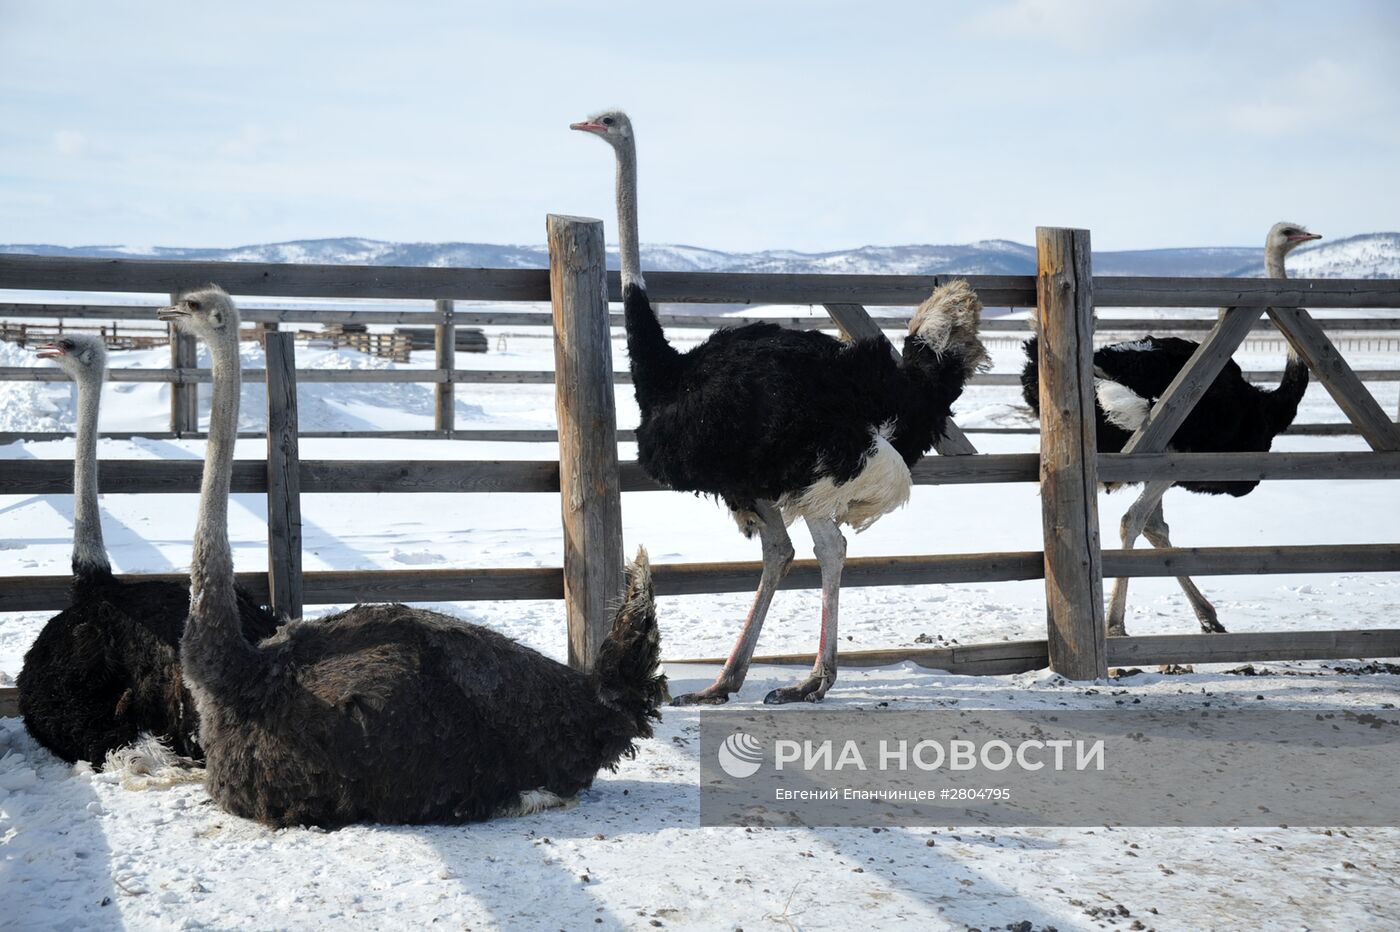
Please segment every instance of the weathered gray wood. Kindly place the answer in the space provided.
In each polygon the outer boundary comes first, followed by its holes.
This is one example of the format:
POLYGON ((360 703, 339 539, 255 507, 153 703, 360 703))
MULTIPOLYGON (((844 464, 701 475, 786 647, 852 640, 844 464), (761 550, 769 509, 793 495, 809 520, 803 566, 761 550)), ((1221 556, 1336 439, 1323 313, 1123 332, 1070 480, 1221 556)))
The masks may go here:
MULTIPOLYGON (((239 305, 240 316, 245 323, 341 323, 431 325, 439 321, 437 314, 425 308, 398 311, 301 308, 273 308, 239 305)), ((148 321, 156 328, 155 306, 74 303, 70 304, 0 302, 0 317, 33 318, 57 318, 148 321)), ((543 319, 548 326, 548 315, 538 313, 531 316, 543 319)))
MULTIPOLYGON (((441 385, 448 382, 455 384, 554 384, 556 374, 550 370, 442 370, 310 369, 298 371, 298 381, 306 383, 425 383, 441 385)), ((212 379, 208 369, 114 369, 109 371, 109 382, 178 382, 184 384, 207 383, 212 379)), ((21 367, 0 367, 0 381, 41 382, 67 382, 66 374, 55 368, 21 367)), ((1008 373, 978 373, 969 380, 972 385, 1016 387, 1020 386, 1020 375, 1008 373)), ((1400 382, 1400 370, 1369 370, 1354 370, 1355 375, 1364 382, 1400 382)), ((1271 385, 1280 381, 1282 370, 1244 372, 1245 377, 1252 382, 1271 385)), ((266 373, 261 369, 244 369, 245 381, 252 383, 263 381, 266 373)), ((614 385, 631 385, 630 372, 616 371, 611 376, 614 385)))
MULTIPOLYGON (((198 429, 198 388, 192 384, 172 379, 170 429, 178 437, 198 429)), ((172 321, 168 325, 171 353, 171 364, 177 375, 183 370, 197 367, 197 343, 195 337, 181 332, 172 321)), ((170 300, 173 305, 181 299, 181 292, 171 292, 170 300)))
POLYGON ((1400 544, 1326 545, 1192 548, 1166 548, 1151 550, 1104 550, 1104 572, 1111 576, 1148 577, 1232 575, 1265 575, 1303 573, 1382 572, 1400 571, 1400 544))
POLYGON ((1098 307, 1248 307, 1253 308, 1307 306, 1319 308, 1400 308, 1400 281, 1213 278, 1100 276, 1093 280, 1098 307))
MULTIPOLYGON (((443 268, 102 259, 21 255, 0 255, 0 289, 169 293, 217 280, 234 295, 531 301, 547 300, 548 280, 545 270, 443 268)), ((654 302, 813 304, 851 302, 881 306, 914 306, 939 284, 955 277, 968 280, 987 306, 1031 307, 1036 299, 1033 276, 935 276, 648 272, 648 290, 654 302)), ((1345 308, 1400 307, 1400 281, 1134 277, 1100 276, 1094 283, 1101 307, 1215 307, 1219 306, 1345 308)), ((621 300, 618 273, 608 273, 608 299, 621 300)))
MULTIPOLYGON (((547 460, 456 461, 308 460, 299 462, 298 483, 304 494, 558 492, 559 463, 547 460)), ((1099 480, 1133 482, 1162 478, 1178 479, 1367 480, 1400 478, 1400 453, 1353 452, 1176 454, 1099 454, 1099 480)), ((1039 481, 1038 454, 983 454, 974 459, 926 457, 911 469, 915 485, 986 484, 1039 481)), ((199 460, 105 460, 100 480, 103 493, 186 493, 198 490, 202 464, 199 460)), ((73 465, 67 460, 9 460, 0 472, 0 494, 15 495, 70 494, 73 465)), ((238 460, 234 465, 233 492, 262 492, 268 489, 260 461, 238 460)), ((619 487, 625 492, 661 490, 635 461, 619 463, 619 487)), ((554 439, 554 432, 479 431, 489 440, 508 439, 512 433, 539 433, 533 440, 554 439)))
POLYGON ((272 610, 284 618, 299 618, 303 614, 302 549, 302 526, 300 502, 300 465, 298 443, 298 412, 294 338, 289 332, 271 332, 266 335, 267 387, 267 459, 268 583, 272 610))
MULTIPOLYGON (((923 668, 941 670, 958 675, 1007 675, 1045 668, 1049 664, 1045 640, 1024 640, 934 648, 925 647, 842 651, 842 667, 868 668, 911 662, 923 668)), ((815 654, 791 653, 755 656, 751 661, 753 665, 812 666, 815 661, 815 654)), ((690 664, 723 665, 725 658, 668 659, 663 660, 668 667, 690 664)))
POLYGON ((1178 481, 1267 479, 1272 480, 1371 480, 1400 479, 1400 454, 1364 452, 1278 453, 1168 453, 1099 454, 1099 479, 1105 482, 1139 482, 1155 479, 1171 479, 1178 481))
POLYGON ((1097 504, 1097 456, 1094 412, 1092 345, 1094 300, 1088 231, 1041 227, 1037 228, 1039 351, 1039 379, 1041 440, 1040 468, 1050 664, 1053 670, 1070 679, 1094 679, 1106 676, 1105 625, 1102 591, 1102 565, 1097 504))
POLYGON ((1367 630, 1265 632, 1117 637, 1108 640, 1110 662, 1116 665, 1150 665, 1196 663, 1228 663, 1253 661, 1323 659, 1386 658, 1400 656, 1400 629, 1371 629, 1367 630))
POLYGON ((1252 308, 1231 307, 1225 311, 1217 324, 1203 340, 1151 409, 1146 420, 1122 448, 1124 453, 1155 453, 1165 449, 1178 429, 1225 366, 1259 317, 1259 310, 1252 308))
POLYGON ((1319 326, 1303 308, 1269 308, 1269 315, 1294 349, 1374 450, 1400 450, 1400 429, 1386 414, 1319 326))
POLYGON ((569 634, 569 664, 577 668, 591 670, 610 626, 609 607, 616 604, 623 591, 623 546, 614 389, 609 375, 613 370, 606 301, 604 237, 602 221, 550 214, 547 219, 556 373, 556 404, 560 455, 559 474, 564 540, 564 595, 569 634))
POLYGON ((455 367, 456 333, 453 321, 454 313, 454 301, 440 300, 435 303, 435 310, 442 320, 435 328, 435 348, 437 369, 443 372, 447 379, 437 385, 435 399, 435 429, 445 432, 449 439, 452 435, 455 419, 455 399, 452 378, 455 367))
MULTIPOLYGON (((844 338, 849 340, 876 339, 885 343, 896 360, 902 360, 902 354, 889 340, 878 323, 868 313, 862 305, 851 303, 825 303, 824 307, 840 329, 844 338)), ((940 456, 972 455, 977 452, 975 447, 951 417, 946 422, 944 436, 935 441, 935 449, 940 456)))
MULTIPOLYGON (((347 603, 357 601, 445 601, 563 599, 563 578, 560 568, 517 568, 312 572, 304 574, 304 599, 307 604, 347 603)), ((1166 577, 1181 575, 1241 575, 1400 571, 1400 544, 1348 545, 1103 551, 1104 571, 1114 575, 1166 577)), ((898 586, 1042 579, 1044 563, 1042 551, 854 558, 846 561, 842 586, 898 586)), ((759 562, 653 565, 653 579, 658 596, 753 591, 762 570, 759 562)), ((71 575, 0 577, 0 612, 54 610, 68 605, 71 575)), ((795 561, 781 589, 819 589, 821 572, 815 560, 795 561)), ((258 599, 268 599, 268 581, 265 573, 240 573, 237 581, 258 599)), ((118 575, 119 580, 163 580, 186 583, 189 576, 180 574, 118 575)))
MULTIPOLYGON (((254 307, 240 305, 240 315, 246 323, 352 323, 425 326, 440 323, 438 312, 420 308, 394 311, 254 307)), ((155 307, 78 303, 68 304, 0 302, 0 317, 24 319, 33 318, 95 319, 119 321, 147 321, 155 328, 155 307)), ((1099 318, 1099 333, 1141 333, 1206 332, 1213 328, 1217 319, 1182 317, 1154 318, 1099 318)), ((457 311, 454 316, 457 326, 553 327, 551 314, 533 311, 457 311)), ((1393 317, 1352 318, 1325 316, 1318 320, 1326 332, 1380 332, 1400 330, 1400 319, 1393 317)), ((666 329, 711 329, 748 323, 756 318, 717 315, 661 314, 657 316, 666 329)), ((837 329, 830 317, 808 316, 804 317, 762 317, 764 321, 795 329, 837 329)), ((1029 333, 1028 318, 990 318, 982 322, 981 331, 989 333, 1029 333)), ((909 314, 885 314, 872 317, 882 330, 905 330, 910 320, 909 314)), ((623 313, 610 313, 610 323, 615 329, 624 327, 623 313)), ((1273 326, 1259 321, 1251 332, 1273 332, 1273 326)))

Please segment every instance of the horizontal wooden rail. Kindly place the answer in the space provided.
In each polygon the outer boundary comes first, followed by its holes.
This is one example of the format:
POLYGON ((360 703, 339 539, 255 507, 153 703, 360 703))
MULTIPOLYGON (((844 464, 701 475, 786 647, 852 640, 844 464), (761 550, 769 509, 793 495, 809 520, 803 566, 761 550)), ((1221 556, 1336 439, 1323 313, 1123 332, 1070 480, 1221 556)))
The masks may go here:
MULTIPOLYGON (((558 462, 551 460, 432 460, 408 462, 371 460, 302 460, 299 472, 302 493, 553 493, 559 490, 558 462)), ((1310 452, 1306 453, 1222 453, 1100 454, 1098 470, 1103 481, 1136 482, 1165 477, 1176 479, 1370 480, 1400 478, 1400 452, 1310 452)), ((1038 454, 983 454, 975 457, 925 457, 910 470, 916 485, 985 484, 1038 481, 1038 454)), ((192 460, 103 460, 99 473, 101 491, 108 494, 186 493, 198 491, 204 461, 192 460)), ((70 493, 72 485, 71 460, 6 460, 0 475, 0 494, 33 495, 70 493)), ((234 465, 231 491, 245 493, 266 492, 266 466, 263 460, 237 460, 234 465)), ((632 461, 621 463, 621 490, 630 492, 663 490, 632 461)))
MULTIPOLYGON (((554 567, 525 568, 325 571, 304 574, 305 604, 326 604, 362 601, 452 601, 562 599, 563 592, 561 569, 554 567)), ((1291 574, 1400 571, 1400 544, 1285 546, 1103 551, 1104 575, 1142 577, 1291 574)), ((894 586, 1032 580, 1043 577, 1043 554, 1039 551, 871 557, 848 559, 843 574, 843 586, 894 586)), ((662 564, 652 567, 657 595, 679 595, 753 591, 762 568, 759 562, 662 564)), ((0 577, 0 612, 54 610, 67 605, 70 576, 0 577)), ((784 589, 819 589, 820 571, 816 560, 795 561, 780 587, 784 589)), ((267 599, 267 573, 239 573, 239 582, 258 599, 267 599)), ((185 581, 186 574, 142 574, 117 578, 185 581)))
MULTIPOLYGON (((0 254, 0 289, 126 292, 168 294, 214 281, 234 295, 341 298, 443 299, 544 302, 550 299, 546 269, 479 269, 80 258, 0 254)), ((650 272, 647 277, 649 294, 655 302, 800 304, 853 303, 882 306, 914 306, 939 285, 958 278, 969 281, 987 306, 1032 307, 1035 301, 1034 276, 946 275, 935 276, 650 272)), ((1400 307, 1400 281, 1142 277, 1096 276, 1093 281, 1094 300, 1099 307, 1277 307, 1342 308, 1400 307)), ((607 273, 610 299, 617 300, 621 292, 618 272, 607 273)))
MULTIPOLYGON (((366 310, 303 308, 271 308, 240 305, 240 315, 246 323, 349 323, 428 326, 443 322, 443 313, 432 309, 366 310)), ((151 332, 164 335, 165 329, 156 327, 156 305, 69 304, 0 302, 0 318, 35 319, 87 319, 103 321, 146 321, 152 324, 151 332)), ((709 330, 758 322, 775 323, 786 328, 836 330, 838 325, 827 315, 799 316, 765 316, 658 314, 658 318, 665 328, 709 330)), ((1098 332, 1206 332, 1215 324, 1215 319, 1181 317, 1133 318, 1100 317, 1097 322, 1098 332)), ((470 327, 527 327, 552 328, 552 315, 536 311, 475 311, 468 309, 454 313, 454 325, 470 327)), ((1319 320, 1325 331, 1400 331, 1400 317, 1347 318, 1322 316, 1319 320)), ((984 318, 979 329, 986 333, 1029 334, 1029 318, 984 318)), ((911 320, 908 314, 874 315, 874 319, 884 330, 904 330, 911 320)), ((611 313, 610 326, 621 329, 625 324, 623 313, 611 313)), ((1250 332, 1277 332, 1273 324, 1261 321, 1250 332)))
MULTIPOLYGON (((1302 631, 1112 637, 1107 639, 1108 664, 1119 667, 1195 663, 1234 663, 1251 661, 1400 657, 1400 629, 1373 629, 1358 631, 1302 631)), ((1006 675, 1044 669, 1048 663, 1046 640, 1022 640, 932 648, 907 648, 843 651, 840 656, 841 667, 867 668, 910 662, 921 667, 962 675, 1006 675)), ((789 653, 754 656, 752 664, 811 667, 814 654, 789 653)), ((666 665, 677 666, 689 664, 722 665, 724 658, 665 659, 666 665)))
MULTIPOLYGON (((385 369, 297 369, 297 380, 302 383, 372 384, 395 383, 424 384, 531 384, 554 385, 555 373, 549 370, 385 369)), ((114 368, 108 370, 108 380, 114 382, 197 384, 209 384, 212 379, 211 370, 201 368, 159 369, 114 368)), ((35 382, 54 383, 72 381, 64 371, 48 366, 0 366, 0 381, 35 382)), ((971 384, 979 386, 1016 387, 1021 386, 1020 375, 1012 373, 983 373, 972 376, 971 384)), ((1362 381, 1379 382, 1400 382, 1400 370, 1353 370, 1362 381)), ((1281 379, 1283 370, 1245 371, 1244 376, 1252 382, 1275 383, 1281 379)), ((247 368, 243 370, 244 382, 260 383, 265 381, 265 369, 247 368)), ((632 385, 630 372, 615 371, 612 382, 619 385, 632 385)))

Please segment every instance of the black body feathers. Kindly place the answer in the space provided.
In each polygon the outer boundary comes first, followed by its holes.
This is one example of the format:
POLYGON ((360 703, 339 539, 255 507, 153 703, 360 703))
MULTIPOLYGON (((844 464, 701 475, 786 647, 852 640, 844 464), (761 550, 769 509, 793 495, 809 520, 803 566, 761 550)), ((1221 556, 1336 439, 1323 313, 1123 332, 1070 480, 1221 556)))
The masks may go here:
POLYGON ((888 426, 891 443, 910 466, 942 435, 951 406, 961 393, 968 372, 912 337, 906 340, 902 367, 882 340, 864 340, 848 343, 816 331, 795 331, 766 322, 721 329, 691 351, 681 354, 667 343, 644 290, 630 283, 624 293, 630 364, 641 420, 637 433, 640 464, 651 477, 673 489, 719 495, 734 510, 752 509, 755 500, 774 500, 807 487, 823 475, 843 484, 859 473, 872 446, 872 432, 888 426))
MULTIPOLYGON (((18 679, 20 712, 33 738, 66 762, 86 761, 100 768, 108 752, 133 742, 143 731, 167 738, 176 754, 200 760, 204 755, 197 741, 198 718, 182 678, 178 649, 189 608, 189 587, 162 581, 123 583, 104 570, 79 572, 74 579, 72 605, 47 622, 25 656, 18 679)), ((254 641, 272 634, 277 627, 276 619, 240 591, 239 610, 245 635, 254 641)))
MULTIPOLYGON (((1282 381, 1276 390, 1264 390, 1246 381, 1238 364, 1230 359, 1172 438, 1170 449, 1186 452, 1267 452, 1274 438, 1291 424, 1308 383, 1307 366, 1291 356, 1282 381)), ((1146 401, 1148 407, 1154 405, 1199 346, 1196 342, 1178 338, 1148 336, 1139 340, 1105 346, 1095 351, 1093 360, 1097 377, 1118 383, 1146 401)), ((1096 392, 1095 415, 1097 440, 1099 452, 1120 452, 1134 432, 1111 421, 1096 392)), ((1025 343, 1027 361, 1021 374, 1022 396, 1038 418, 1038 337, 1025 343)), ((1191 492, 1245 496, 1259 484, 1255 481, 1201 481, 1177 483, 1191 492)))

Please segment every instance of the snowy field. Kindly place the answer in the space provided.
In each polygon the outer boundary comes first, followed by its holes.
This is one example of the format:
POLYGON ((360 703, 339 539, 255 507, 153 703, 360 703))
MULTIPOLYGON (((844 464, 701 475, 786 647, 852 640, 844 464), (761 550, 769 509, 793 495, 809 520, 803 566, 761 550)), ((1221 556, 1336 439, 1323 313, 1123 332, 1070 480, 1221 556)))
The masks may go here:
MULTIPOLYGON (((216 811, 198 784, 131 792, 104 775, 64 766, 32 744, 15 718, 0 722, 0 926, 22 928, 456 928, 820 928, 842 926, 1014 929, 1378 928, 1395 925, 1400 831, 1376 829, 887 829, 699 829, 696 725, 704 711, 669 709, 655 739, 568 810, 475 826, 270 831, 216 811)), ((1136 700, 1161 708, 1245 707, 1395 708, 1400 677, 1351 662, 1255 664, 1255 677, 1206 666, 1184 674, 1139 673, 1105 684, 1069 684, 1045 672, 1002 677, 957 677, 907 666, 844 671, 824 706, 791 708, 802 715, 888 703, 897 708, 1108 709, 1136 700)), ((557 495, 303 497, 305 570, 559 565, 561 552, 557 495)), ((1380 481, 1276 482, 1236 501, 1169 492, 1165 511, 1180 546, 1395 542, 1400 485, 1380 481)), ((1038 582, 850 589, 843 593, 842 642, 853 649, 1044 637, 1043 583, 1038 582)), ((911 504, 850 541, 850 556, 1041 549, 1037 487, 1025 484, 916 488, 911 504)), ((1400 608, 1400 574, 1202 577, 1201 585, 1231 631, 1389 627, 1400 608)), ((739 537, 725 511, 711 501, 672 493, 629 493, 622 504, 627 547, 647 544, 655 563, 758 559, 758 546, 739 537)), ((105 496, 101 500, 108 548, 118 572, 172 572, 188 567, 196 496, 105 496)), ((432 386, 306 384, 299 398, 303 430, 431 428, 432 386)), ((71 496, 0 496, 0 575, 66 574, 71 540, 71 496)), ((703 657, 727 654, 750 597, 728 594, 659 599, 665 657, 703 657)), ((307 440, 304 459, 553 459, 553 445, 383 440, 307 440)), ((549 428, 555 419, 551 386, 459 385, 456 395, 459 428, 549 428)), ((565 648, 562 605, 551 601, 435 604, 562 659, 565 648)), ((73 412, 67 383, 0 383, 0 431, 70 429, 73 412)), ((1137 579, 1130 592, 1128 626, 1133 634, 1195 632, 1197 625, 1175 583, 1137 579)), ((105 389, 102 427, 112 431, 166 430, 169 386, 111 382, 105 389)), ((817 592, 783 592, 774 603, 758 652, 811 651, 820 615, 817 592)), ((553 369, 552 348, 544 333, 489 330, 491 353, 457 355, 460 368, 553 369)), ((1015 388, 973 386, 955 408, 964 427, 1029 425, 1015 388)), ((235 495, 230 517, 237 570, 265 569, 265 507, 260 495, 235 495)), ((48 613, 0 614, 0 673, 11 678, 48 613)), ((104 459, 202 458, 202 441, 103 440, 104 459)), ((299 349, 301 367, 402 367, 355 352, 299 349)), ((754 669, 736 704, 751 704, 804 671, 766 667, 754 669)), ((72 457, 71 440, 0 446, 0 459, 72 457)), ((1365 450, 1356 437, 1292 437, 1279 440, 1278 450, 1365 450)), ((1103 540, 1112 547, 1131 492, 1099 497, 1103 540)), ((971 435, 984 452, 1034 452, 1034 435, 971 435)), ((1299 422, 1344 420, 1324 391, 1310 389, 1299 422)), ((703 686, 715 668, 670 666, 673 693, 703 686)), ((169 350, 113 354, 113 366, 164 367, 169 350)), ((262 426, 263 389, 245 386, 244 428, 262 426)), ((1246 370, 1282 368, 1282 354, 1237 357, 1246 370)), ((31 354, 0 343, 0 366, 37 364, 31 354)), ((996 350, 997 371, 1016 371, 1020 351, 1007 345, 996 350)), ((1397 383, 1371 383, 1384 409, 1396 411, 1397 383)), ((618 404, 621 427, 635 425, 636 407, 622 385, 618 404)), ((1354 356, 1357 368, 1394 367, 1394 358, 1354 356)), ((239 457, 260 458, 263 441, 240 441, 239 457)), ((799 557, 811 555, 801 526, 792 529, 799 557)), ((260 351, 245 343, 245 365, 262 366, 260 351)), ((431 368, 432 353, 417 353, 408 367, 431 368)))

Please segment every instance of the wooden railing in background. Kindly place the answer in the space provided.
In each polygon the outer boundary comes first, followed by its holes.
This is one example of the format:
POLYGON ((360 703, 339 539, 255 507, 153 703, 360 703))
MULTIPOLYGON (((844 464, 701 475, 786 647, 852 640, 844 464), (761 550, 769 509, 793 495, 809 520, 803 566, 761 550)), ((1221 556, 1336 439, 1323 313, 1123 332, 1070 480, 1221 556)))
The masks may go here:
MULTIPOLYGON (((1101 569, 1090 559, 1078 573, 1067 572, 1056 551, 896 556, 850 560, 843 578, 846 585, 903 585, 1045 578, 1048 570, 1077 593, 1056 616, 1057 640, 958 648, 959 656, 920 650, 909 658, 979 672, 1032 668, 1046 661, 1072 675, 1096 675, 1106 663, 1400 655, 1400 630, 1113 638, 1104 644, 1096 614, 1072 607, 1094 605, 1096 577, 1400 571, 1400 545, 1370 544, 1100 551, 1101 569)), ((350 373, 294 369, 294 345, 273 333, 267 371, 249 371, 248 379, 266 378, 280 418, 271 422, 268 460, 236 463, 233 491, 269 493, 269 574, 246 577, 243 582, 280 609, 364 600, 440 600, 564 598, 581 567, 300 572, 298 496, 304 493, 561 491, 560 463, 535 461, 383 462, 298 460, 293 405, 295 381, 351 381, 350 373)), ((244 300, 250 322, 349 320, 368 323, 432 322, 439 330, 438 369, 366 373, 377 381, 425 381, 449 388, 484 376, 453 368, 444 354, 453 327, 470 318, 449 303, 462 300, 541 301, 551 297, 545 271, 294 266, 0 256, 0 289, 164 293, 214 280, 239 296, 416 299, 436 301, 433 311, 278 311, 244 300)), ((1080 508, 1087 508, 1094 481, 1275 478, 1284 480, 1400 477, 1400 454, 1339 360, 1293 315, 1274 313, 1291 340, 1304 339, 1330 390, 1340 392, 1368 429, 1373 453, 1206 454, 1150 453, 1083 455, 1060 472, 1079 470, 1080 508)), ((1067 291, 1038 305, 1043 327, 1058 320, 1059 308, 1074 308, 1080 364, 1087 335, 1081 318, 1085 307, 1232 307, 1252 309, 1255 319, 1270 307, 1400 308, 1400 281, 1094 278, 1079 264, 1067 291)), ((647 280, 654 300, 664 302, 817 304, 841 309, 847 331, 860 324, 866 305, 914 305, 943 279, 965 277, 988 305, 1036 307, 1036 280, 1029 276, 839 276, 652 273, 647 280)), ((913 471, 918 484, 1029 482, 1041 479, 1042 459, 1033 453, 925 458, 913 471)), ((104 460, 102 491, 146 494, 197 490, 201 462, 104 460)), ((657 565, 654 576, 660 594, 752 590, 759 563, 657 565)), ((0 473, 0 494, 57 494, 71 491, 71 462, 12 459, 0 473)), ((60 609, 67 599, 67 576, 0 578, 0 612, 60 609)), ((602 297, 617 299, 617 275, 603 273, 600 257, 594 270, 576 272, 595 286, 555 290, 555 319, 581 314, 603 324, 602 297)), ((586 372, 595 392, 611 385, 605 354, 594 354, 590 363, 559 380, 560 424, 570 423, 579 388, 573 378, 586 372)), ((1065 554, 1090 553, 1088 513, 1065 532, 1057 496, 1050 496, 1046 527, 1075 536, 1065 554)), ((170 371, 116 370, 114 378, 169 381, 192 387, 209 374, 182 365, 170 371)), ((616 466, 615 494, 656 488, 632 462, 616 466)), ((580 655, 595 644, 596 609, 585 608, 570 637, 580 655)), ((813 588, 820 582, 814 561, 797 561, 783 588, 813 588)), ((378 436, 435 435, 452 430, 448 391, 430 432, 380 432, 378 436)), ((1059 423, 1084 425, 1083 372, 1063 384, 1080 405, 1059 423)), ((606 327, 558 330, 596 346, 609 341, 606 327)), ((585 586, 620 586, 619 574, 608 568, 585 586)), ((589 436, 616 451, 616 425, 589 436)), ((1224 346, 1218 322, 1211 327, 1204 344, 1224 346)), ((36 316, 52 316, 59 306, 23 305, 36 316)), ((552 440, 554 431, 498 432, 552 440)), ((1232 322, 1230 340, 1256 330, 1232 322)), ((28 378, 51 379, 46 370, 25 369, 28 378)), ((594 606, 596 593, 579 598, 581 606, 594 606)))

